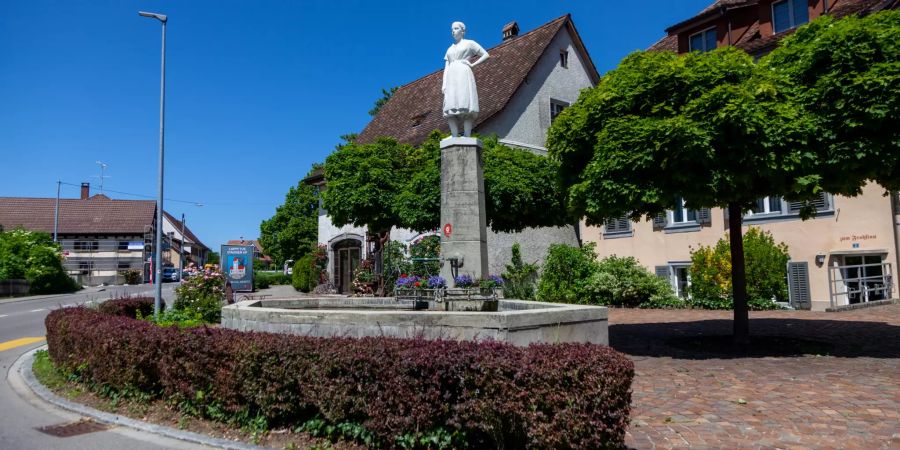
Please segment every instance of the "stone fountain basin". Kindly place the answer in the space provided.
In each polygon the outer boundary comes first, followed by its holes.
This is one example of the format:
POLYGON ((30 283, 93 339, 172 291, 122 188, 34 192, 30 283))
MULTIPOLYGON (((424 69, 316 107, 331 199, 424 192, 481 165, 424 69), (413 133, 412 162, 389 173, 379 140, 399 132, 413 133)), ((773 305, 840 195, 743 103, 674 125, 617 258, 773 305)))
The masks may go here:
POLYGON ((576 342, 608 345, 608 311, 606 307, 549 303, 500 298, 497 312, 454 312, 413 309, 412 301, 399 301, 393 298, 377 298, 320 297, 319 298, 247 300, 222 308, 221 327, 245 331, 275 332, 318 337, 353 337, 384 336, 404 338, 422 337, 427 339, 492 340, 523 346, 533 343, 551 343, 576 342))

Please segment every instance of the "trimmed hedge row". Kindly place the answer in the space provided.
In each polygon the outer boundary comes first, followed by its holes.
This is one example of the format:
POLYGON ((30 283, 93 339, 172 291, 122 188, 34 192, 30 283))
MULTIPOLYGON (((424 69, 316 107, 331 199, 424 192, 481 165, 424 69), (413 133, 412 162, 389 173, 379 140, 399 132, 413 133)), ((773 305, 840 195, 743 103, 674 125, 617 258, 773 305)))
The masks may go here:
POLYGON ((364 426, 380 446, 398 447, 400 437, 419 436, 442 430, 463 438, 465 445, 476 448, 622 448, 629 418, 633 362, 609 347, 586 344, 544 344, 521 348, 494 342, 429 341, 420 339, 372 338, 317 338, 267 333, 253 333, 217 328, 177 329, 77 307, 54 311, 45 318, 50 357, 59 368, 79 374, 86 381, 123 391, 135 389, 174 401, 191 402, 195 411, 224 411, 232 417, 264 417, 270 425, 299 425, 318 417, 332 424, 355 423, 364 426))
MULTIPOLYGON (((99 311, 102 313, 117 316, 129 317, 133 319, 137 317, 137 313, 140 312, 141 316, 146 318, 153 315, 154 309, 155 298, 151 297, 124 297, 107 300, 99 305, 99 311)), ((165 309, 165 304, 163 301, 160 306, 161 311, 165 309)))

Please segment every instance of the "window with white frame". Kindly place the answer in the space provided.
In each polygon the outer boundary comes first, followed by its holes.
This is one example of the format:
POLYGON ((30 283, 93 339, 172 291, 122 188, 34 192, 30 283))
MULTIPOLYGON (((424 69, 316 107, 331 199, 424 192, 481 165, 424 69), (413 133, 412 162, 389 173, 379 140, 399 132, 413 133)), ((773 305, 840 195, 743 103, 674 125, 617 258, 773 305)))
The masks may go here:
POLYGON ((550 104, 550 110, 551 124, 556 118, 563 110, 569 106, 569 103, 553 99, 551 99, 550 104))
POLYGON ((779 33, 799 26, 809 21, 808 6, 808 0, 783 0, 772 3, 772 20, 774 33, 779 33))
POLYGON ((781 214, 783 210, 782 201, 782 197, 772 196, 758 198, 755 205, 751 209, 748 214, 748 216, 767 214, 781 214))
POLYGON ((697 212, 698 211, 686 208, 684 198, 678 198, 675 204, 675 209, 670 212, 671 216, 670 224, 676 225, 680 224, 697 223, 697 212))
POLYGON ((717 45, 717 39, 716 28, 714 27, 689 36, 689 51, 699 51, 704 52, 714 50, 717 45))

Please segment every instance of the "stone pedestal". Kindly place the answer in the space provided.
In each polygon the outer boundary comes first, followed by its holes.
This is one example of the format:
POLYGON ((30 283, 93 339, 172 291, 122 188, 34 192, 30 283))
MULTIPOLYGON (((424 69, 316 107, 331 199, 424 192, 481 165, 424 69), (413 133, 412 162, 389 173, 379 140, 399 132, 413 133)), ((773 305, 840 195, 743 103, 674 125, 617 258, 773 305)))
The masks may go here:
POLYGON ((477 139, 469 137, 451 137, 441 140, 441 276, 447 280, 448 286, 454 287, 452 259, 458 261, 459 265, 456 271, 458 275, 469 275, 474 279, 488 277, 486 214, 481 142, 477 139))

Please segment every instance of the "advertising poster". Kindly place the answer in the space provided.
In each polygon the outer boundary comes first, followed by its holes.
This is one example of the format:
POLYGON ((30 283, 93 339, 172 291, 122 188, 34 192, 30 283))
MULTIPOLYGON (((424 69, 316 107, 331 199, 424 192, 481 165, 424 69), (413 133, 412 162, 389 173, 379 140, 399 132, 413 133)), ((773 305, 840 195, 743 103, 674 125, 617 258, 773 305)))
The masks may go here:
POLYGON ((220 254, 223 273, 235 292, 251 292, 253 289, 253 246, 226 245, 222 245, 220 254))

